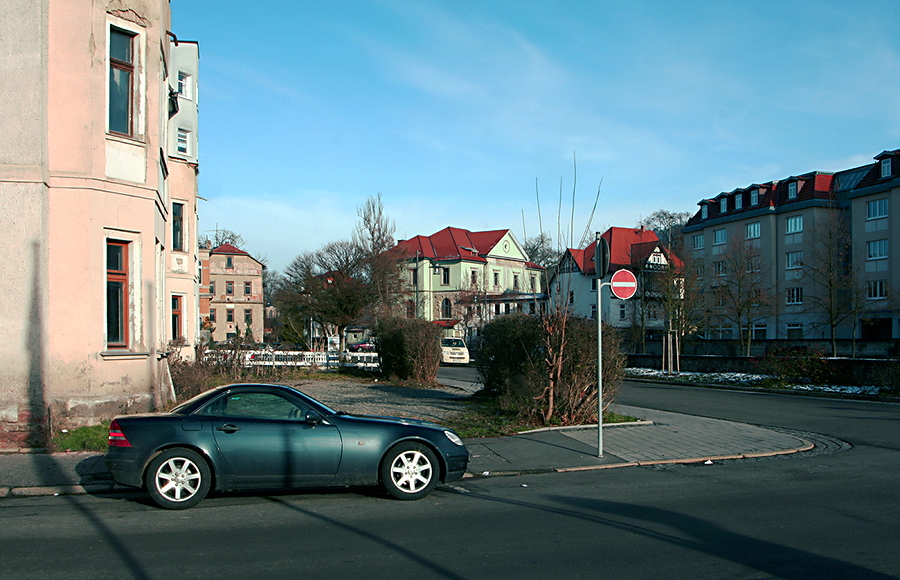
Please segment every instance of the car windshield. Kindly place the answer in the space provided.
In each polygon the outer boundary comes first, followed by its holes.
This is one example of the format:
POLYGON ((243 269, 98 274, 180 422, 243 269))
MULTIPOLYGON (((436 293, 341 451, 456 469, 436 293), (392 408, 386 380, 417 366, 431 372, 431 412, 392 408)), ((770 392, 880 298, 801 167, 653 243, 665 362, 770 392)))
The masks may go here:
POLYGON ((454 339, 450 338, 448 339, 442 339, 441 347, 453 347, 464 348, 465 344, 463 340, 458 338, 454 339))

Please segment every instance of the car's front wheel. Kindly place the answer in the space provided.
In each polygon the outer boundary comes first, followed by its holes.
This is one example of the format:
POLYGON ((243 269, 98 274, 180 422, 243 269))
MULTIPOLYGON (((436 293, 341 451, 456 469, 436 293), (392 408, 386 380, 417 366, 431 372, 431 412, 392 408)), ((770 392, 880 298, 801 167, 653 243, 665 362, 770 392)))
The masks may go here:
POLYGON ((427 446, 413 442, 399 443, 390 450, 383 460, 381 467, 381 477, 382 485, 389 494, 396 498, 403 500, 413 500, 422 498, 429 493, 437 485, 439 478, 439 465, 436 456, 427 446))
POLYGON ((208 493, 211 483, 211 472, 205 460, 197 453, 188 449, 176 448, 163 451, 152 460, 146 472, 145 481, 150 496, 160 506, 167 509, 186 509, 199 503, 208 493))

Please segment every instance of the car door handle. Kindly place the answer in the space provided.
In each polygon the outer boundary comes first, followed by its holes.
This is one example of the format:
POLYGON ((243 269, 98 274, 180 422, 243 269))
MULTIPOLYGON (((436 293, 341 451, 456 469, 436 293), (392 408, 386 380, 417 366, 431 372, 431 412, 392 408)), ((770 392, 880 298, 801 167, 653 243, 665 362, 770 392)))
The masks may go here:
POLYGON ((217 427, 216 429, 227 433, 232 433, 236 432, 240 430, 240 428, 235 425, 231 424, 225 424, 225 425, 217 427))

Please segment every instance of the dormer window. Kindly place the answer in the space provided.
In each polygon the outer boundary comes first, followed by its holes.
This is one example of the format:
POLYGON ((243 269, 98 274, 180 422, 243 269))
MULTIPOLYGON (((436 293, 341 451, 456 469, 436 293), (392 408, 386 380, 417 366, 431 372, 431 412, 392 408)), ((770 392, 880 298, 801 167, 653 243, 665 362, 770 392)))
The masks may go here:
POLYGON ((797 197, 797 182, 792 182, 788 184, 788 199, 793 199, 797 197))
POLYGON ((701 219, 707 219, 708 217, 708 205, 705 204, 701 206, 701 219))
POLYGON ((724 213, 728 211, 728 198, 723 196, 720 200, 720 213, 724 213))
POLYGON ((743 203, 743 197, 741 193, 735 195, 734 202, 734 206, 735 210, 739 210, 742 209, 743 203))
POLYGON ((890 177, 892 174, 891 158, 888 157, 881 160, 881 177, 884 178, 890 177))
POLYGON ((750 193, 750 205, 753 206, 757 205, 759 202, 759 190, 757 189, 753 189, 750 193))

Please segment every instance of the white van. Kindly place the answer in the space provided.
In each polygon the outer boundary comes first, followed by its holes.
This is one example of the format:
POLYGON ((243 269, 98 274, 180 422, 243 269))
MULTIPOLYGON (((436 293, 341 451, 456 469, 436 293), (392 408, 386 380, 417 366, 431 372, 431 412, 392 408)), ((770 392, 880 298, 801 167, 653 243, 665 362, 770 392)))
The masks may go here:
POLYGON ((459 338, 441 338, 441 364, 468 364, 470 360, 469 356, 469 352, 464 341, 459 338))

